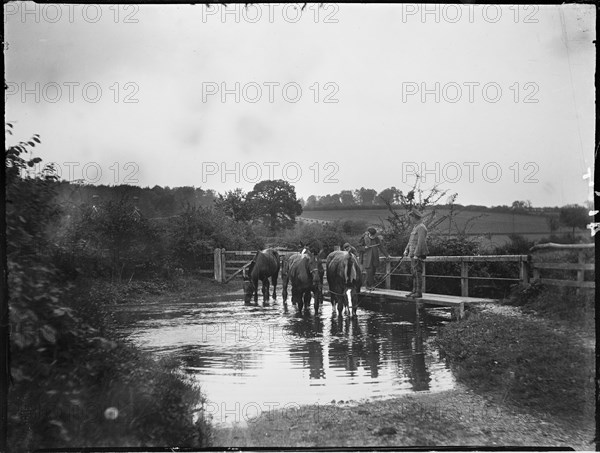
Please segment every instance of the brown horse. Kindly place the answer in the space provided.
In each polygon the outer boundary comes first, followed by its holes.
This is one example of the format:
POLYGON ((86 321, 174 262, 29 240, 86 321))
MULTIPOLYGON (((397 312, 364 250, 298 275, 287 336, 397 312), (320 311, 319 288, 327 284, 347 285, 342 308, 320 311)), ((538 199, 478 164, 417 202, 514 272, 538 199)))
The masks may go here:
POLYGON ((298 307, 300 313, 304 307, 307 311, 310 304, 311 297, 314 295, 314 303, 315 313, 317 312, 322 301, 322 284, 324 272, 323 273, 319 257, 307 250, 300 253, 294 253, 285 258, 282 267, 282 283, 283 287, 282 294, 285 303, 287 299, 287 289, 288 281, 291 280, 292 288, 292 303, 298 307))
POLYGON ((362 282, 362 275, 360 267, 356 258, 353 254, 345 251, 334 251, 327 256, 326 264, 327 280, 331 297, 332 305, 337 305, 338 314, 341 315, 344 307, 347 315, 351 313, 355 318, 359 294, 362 282))
POLYGON ((258 251, 249 266, 243 271, 245 303, 249 303, 254 295, 254 302, 258 304, 258 285, 259 279, 262 283, 262 292, 264 302, 269 301, 269 279, 270 277, 273 285, 273 291, 272 298, 276 299, 276 287, 280 266, 280 260, 278 252, 273 249, 269 248, 262 251, 258 251))

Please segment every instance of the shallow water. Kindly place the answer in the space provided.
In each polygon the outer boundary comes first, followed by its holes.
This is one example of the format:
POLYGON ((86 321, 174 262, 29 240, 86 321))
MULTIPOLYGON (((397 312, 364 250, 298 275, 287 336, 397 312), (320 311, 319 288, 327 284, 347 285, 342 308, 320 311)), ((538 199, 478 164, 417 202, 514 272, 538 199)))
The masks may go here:
POLYGON ((183 363, 181 371, 200 385, 208 400, 203 409, 217 425, 245 424, 276 409, 296 409, 305 404, 323 404, 382 398, 415 392, 444 390, 452 388, 455 382, 433 342, 440 319, 417 314, 413 303, 386 303, 382 301, 362 304, 358 310, 356 320, 334 314, 330 303, 326 301, 317 316, 312 305, 309 312, 300 315, 290 302, 286 305, 279 300, 272 304, 244 305, 241 292, 224 296, 128 308, 124 306, 119 316, 127 328, 124 333, 138 346, 155 354, 175 356, 183 363))

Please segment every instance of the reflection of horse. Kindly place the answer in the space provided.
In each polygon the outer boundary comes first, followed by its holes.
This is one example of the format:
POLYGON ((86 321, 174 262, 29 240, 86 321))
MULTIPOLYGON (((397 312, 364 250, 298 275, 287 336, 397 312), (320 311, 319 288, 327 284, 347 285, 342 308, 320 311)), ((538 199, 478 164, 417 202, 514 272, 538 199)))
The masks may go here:
POLYGON ((322 275, 320 263, 318 257, 306 249, 301 253, 294 253, 288 256, 284 261, 282 265, 282 283, 283 287, 282 294, 285 303, 287 299, 287 289, 288 281, 291 280, 292 288, 292 303, 298 306, 298 310, 301 312, 304 305, 306 311, 309 306, 312 294, 314 294, 314 302, 315 312, 318 312, 319 306, 322 300, 322 275))
POLYGON ((331 368, 342 368, 351 372, 350 375, 353 376, 358 367, 363 365, 366 357, 365 344, 365 338, 362 334, 357 318, 341 318, 333 317, 331 320, 331 340, 329 346, 329 363, 331 368))
POLYGON ((262 292, 264 301, 269 301, 269 276, 273 285, 273 298, 276 299, 276 287, 280 264, 278 251, 269 248, 262 251, 257 252, 248 268, 244 270, 243 274, 244 284, 245 303, 249 303, 253 295, 256 304, 258 301, 258 280, 262 281, 262 292))
POLYGON ((360 267, 354 255, 345 251, 334 251, 328 255, 326 263, 327 280, 331 297, 332 305, 337 305, 338 314, 341 315, 344 308, 346 313, 356 317, 356 309, 358 301, 358 295, 362 282, 362 276, 360 267))
POLYGON ((322 341, 323 325, 322 320, 318 314, 314 315, 309 315, 298 318, 291 318, 288 335, 294 335, 294 340, 289 342, 290 346, 289 351, 292 362, 301 362, 304 369, 309 368, 309 379, 321 379, 325 378, 323 345, 322 341))

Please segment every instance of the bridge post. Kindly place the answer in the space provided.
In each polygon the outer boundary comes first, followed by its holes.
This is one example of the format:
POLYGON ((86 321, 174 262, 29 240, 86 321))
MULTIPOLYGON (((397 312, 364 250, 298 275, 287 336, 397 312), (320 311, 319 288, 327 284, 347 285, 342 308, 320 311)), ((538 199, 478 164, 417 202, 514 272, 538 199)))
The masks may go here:
POLYGON ((521 283, 526 286, 529 282, 529 264, 528 260, 525 260, 521 259, 520 262, 520 275, 521 283))
POLYGON ((215 248, 214 251, 214 278, 216 282, 222 282, 222 278, 221 269, 222 269, 221 262, 221 252, 220 248, 215 248))
POLYGON ((226 281, 227 276, 226 271, 226 249, 222 247, 221 252, 221 267, 222 283, 225 283, 226 281))
POLYGON ((468 297, 468 262, 465 261, 461 261, 461 296, 464 297, 468 297))
POLYGON ((225 249, 215 248, 214 253, 214 277, 216 282, 221 283, 225 282, 226 273, 226 269, 225 249))
POLYGON ((391 261, 389 260, 387 260, 385 264, 386 279, 385 280, 385 288, 387 289, 391 289, 391 261))

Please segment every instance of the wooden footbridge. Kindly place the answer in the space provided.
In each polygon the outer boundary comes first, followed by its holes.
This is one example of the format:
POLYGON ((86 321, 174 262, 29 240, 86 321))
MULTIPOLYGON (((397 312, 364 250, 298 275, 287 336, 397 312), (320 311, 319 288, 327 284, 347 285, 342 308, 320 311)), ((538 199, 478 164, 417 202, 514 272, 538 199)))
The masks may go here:
MULTIPOLYGON (((380 299, 386 303, 405 302, 419 303, 425 305, 451 308, 455 317, 461 318, 469 305, 498 302, 499 299, 470 296, 470 282, 488 283, 484 287, 491 288, 489 284, 495 281, 527 284, 534 280, 552 286, 563 286, 576 287, 578 291, 595 290, 594 243, 584 244, 549 244, 535 245, 527 255, 430 256, 425 261, 423 280, 423 297, 418 299, 408 298, 409 291, 391 287, 393 282, 397 286, 399 281, 404 281, 403 286, 410 286, 410 260, 397 256, 392 257, 381 265, 382 270, 375 275, 381 280, 374 289, 363 289, 359 295, 361 299, 380 299), (427 292, 427 280, 448 279, 460 280, 460 295, 439 294, 427 292), (430 273, 442 263, 454 263, 445 267, 444 273, 436 274, 430 273), (502 266, 502 270, 492 271, 494 263, 511 263, 511 266, 502 266), (448 268, 460 273, 453 276, 448 268), (507 276, 507 269, 513 274, 507 276), (487 265, 487 270, 480 270, 487 265)), ((239 274, 255 255, 256 251, 225 251, 225 249, 214 249, 214 277, 217 282, 226 283, 239 274)), ((280 251, 281 256, 295 252, 280 251)))

